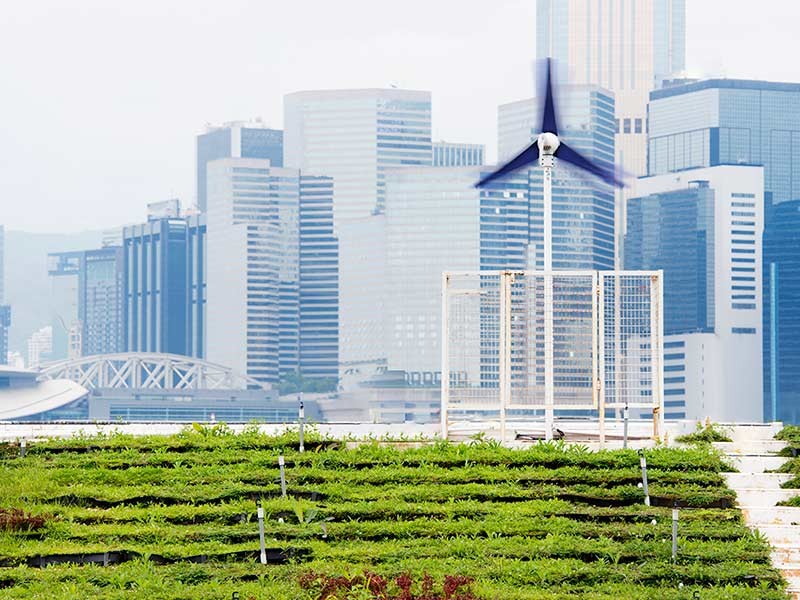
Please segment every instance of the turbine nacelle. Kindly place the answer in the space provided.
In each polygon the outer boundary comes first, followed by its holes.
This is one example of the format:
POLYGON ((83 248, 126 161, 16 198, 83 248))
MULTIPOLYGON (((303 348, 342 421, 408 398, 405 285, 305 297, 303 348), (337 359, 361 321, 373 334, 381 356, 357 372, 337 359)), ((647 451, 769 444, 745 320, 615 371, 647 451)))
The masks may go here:
POLYGON ((611 165, 590 160, 558 138, 559 130, 551 78, 551 63, 549 59, 545 63, 546 71, 541 128, 541 132, 533 143, 508 162, 482 178, 476 183, 476 187, 484 187, 493 181, 520 169, 529 168, 538 162, 541 167, 552 168, 554 163, 553 157, 557 157, 562 161, 573 165, 597 177, 608 184, 622 187, 624 184, 611 165))
POLYGON ((549 132, 545 132, 540 134, 537 139, 537 143, 541 155, 554 155, 560 145, 560 141, 557 135, 549 132))

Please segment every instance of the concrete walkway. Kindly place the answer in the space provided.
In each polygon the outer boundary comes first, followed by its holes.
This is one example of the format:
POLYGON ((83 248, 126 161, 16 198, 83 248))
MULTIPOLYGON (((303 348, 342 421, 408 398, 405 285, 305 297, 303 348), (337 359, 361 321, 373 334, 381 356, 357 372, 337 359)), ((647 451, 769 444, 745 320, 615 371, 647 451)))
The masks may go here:
POLYGON ((766 537, 773 549, 771 556, 773 565, 780 570, 789 584, 788 590, 794 599, 800 600, 800 507, 781 507, 776 504, 800 494, 800 490, 782 489, 781 484, 789 480, 792 475, 767 472, 778 468, 789 459, 775 455, 786 443, 772 439, 781 427, 777 424, 762 425, 738 425, 729 428, 733 441, 713 444, 726 455, 728 460, 739 472, 724 474, 730 488, 736 492, 738 505, 742 510, 746 524, 766 537))

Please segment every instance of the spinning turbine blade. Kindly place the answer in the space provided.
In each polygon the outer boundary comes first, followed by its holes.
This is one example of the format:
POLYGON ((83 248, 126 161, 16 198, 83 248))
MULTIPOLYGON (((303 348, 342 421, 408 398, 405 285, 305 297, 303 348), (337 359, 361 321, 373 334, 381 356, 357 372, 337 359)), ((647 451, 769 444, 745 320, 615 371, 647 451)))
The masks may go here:
POLYGON ((551 67, 552 63, 550 58, 547 58, 544 65, 545 70, 545 95, 543 111, 541 133, 552 133, 558 136, 558 130, 556 114, 553 95, 551 73, 551 67))
POLYGON ((613 170, 592 162, 580 154, 562 141, 554 155, 559 159, 572 164, 596 176, 609 184, 619 187, 625 187, 624 182, 619 178, 613 170))
POLYGON ((504 165, 490 174, 481 179, 474 187, 482 187, 490 182, 511 172, 524 167, 537 161, 539 157, 539 149, 536 141, 534 142, 520 154, 504 165))

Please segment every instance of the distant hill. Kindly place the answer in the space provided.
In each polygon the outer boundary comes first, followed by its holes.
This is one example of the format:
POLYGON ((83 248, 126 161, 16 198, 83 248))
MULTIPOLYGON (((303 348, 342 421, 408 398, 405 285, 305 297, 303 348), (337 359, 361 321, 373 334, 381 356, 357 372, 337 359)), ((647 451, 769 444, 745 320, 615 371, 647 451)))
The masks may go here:
POLYGON ((47 273, 47 253, 53 252, 99 248, 102 240, 102 231, 92 231, 70 234, 51 234, 31 233, 7 230, 5 236, 5 252, 6 302, 12 306, 12 324, 9 334, 9 350, 21 352, 25 357, 27 352, 27 340, 33 332, 49 323, 49 300, 50 286, 47 273))

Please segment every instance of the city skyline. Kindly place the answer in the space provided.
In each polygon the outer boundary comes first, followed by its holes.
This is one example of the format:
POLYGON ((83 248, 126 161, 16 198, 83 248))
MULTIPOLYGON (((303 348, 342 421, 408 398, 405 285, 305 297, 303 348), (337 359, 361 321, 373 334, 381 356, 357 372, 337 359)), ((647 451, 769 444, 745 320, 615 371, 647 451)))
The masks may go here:
MULTIPOLYGON (((411 3, 405 13, 386 23, 379 8, 351 0, 346 6, 360 15, 333 32, 318 32, 331 8, 321 4, 316 9, 320 19, 308 23, 292 7, 285 7, 287 24, 272 36, 258 36, 243 16, 269 9, 245 3, 231 5, 224 15, 187 4, 164 9, 149 3, 110 9, 106 5, 86 3, 66 11, 58 4, 39 3, 19 8, 10 18, 15 20, 0 46, 18 60, 4 68, 8 91, 3 100, 15 118, 4 126, 6 142, 0 150, 0 196, 17 199, 3 217, 7 229, 46 232, 100 229, 143 221, 146 202, 178 196, 188 205, 195 201, 193 141, 206 124, 261 117, 266 125, 280 129, 283 95, 302 90, 392 86, 433 92, 433 140, 485 144, 487 162, 496 156, 494 129, 497 105, 533 95, 531 62, 536 48, 535 1, 506 1, 490 13, 448 2, 433 6, 411 3), (205 49, 199 38, 212 28, 236 31, 236 42, 225 46, 219 41, 205 49), (58 57, 30 45, 43 35, 56 43, 66 31, 70 35, 58 57), (502 43, 473 43, 478 32, 503 30, 502 43), (132 43, 130 31, 150 30, 152 40, 146 49, 132 43), (314 43, 300 49, 290 39, 301 26, 314 43), (90 15, 100 26, 89 32, 80 31, 80 20, 90 15), (218 79, 210 92, 206 77, 218 79), (481 72, 482 83, 476 86, 475 72, 481 72), (106 58, 93 53, 102 46, 106 58), (242 28, 255 35, 240 35, 242 28)), ((687 3, 687 64, 689 76, 753 78, 778 81, 800 81, 800 68, 779 57, 790 39, 792 18, 774 22, 770 14, 753 12, 748 3, 712 1, 687 3), (742 42, 769 26, 770 36, 758 36, 757 52, 742 42), (727 28, 711 27, 724 3, 727 28)), ((800 9, 789 1, 771 3, 769 8, 786 16, 800 14, 800 9)))

